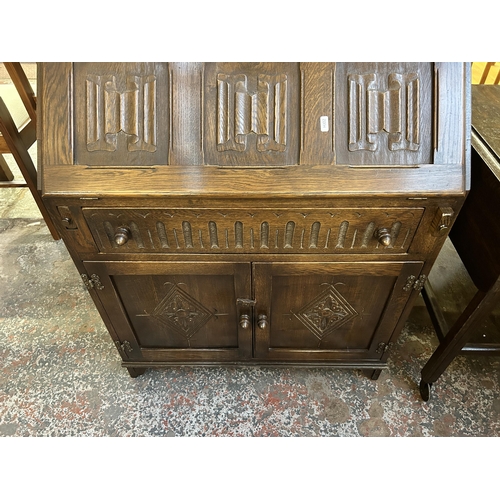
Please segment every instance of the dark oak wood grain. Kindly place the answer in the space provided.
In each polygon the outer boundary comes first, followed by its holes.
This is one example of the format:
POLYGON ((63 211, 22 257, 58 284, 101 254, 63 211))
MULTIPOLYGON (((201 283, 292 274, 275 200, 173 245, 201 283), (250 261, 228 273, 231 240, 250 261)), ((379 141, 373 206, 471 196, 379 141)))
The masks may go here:
POLYGON ((368 370, 374 379, 385 366, 392 346, 465 198, 468 172, 468 97, 465 90, 470 68, 459 63, 212 63, 42 64, 41 153, 44 199, 132 377, 147 367, 186 364, 251 364, 356 367, 368 370))

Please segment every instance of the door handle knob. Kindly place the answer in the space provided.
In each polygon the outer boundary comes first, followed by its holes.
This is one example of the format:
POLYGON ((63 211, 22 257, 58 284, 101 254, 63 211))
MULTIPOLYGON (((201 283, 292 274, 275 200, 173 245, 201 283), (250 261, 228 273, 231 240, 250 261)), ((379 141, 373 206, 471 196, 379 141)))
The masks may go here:
POLYGON ((258 316, 258 327, 261 329, 265 329, 268 325, 268 317, 264 314, 262 314, 258 316))
POLYGON ((245 314, 240 315, 240 319, 239 323, 242 328, 245 329, 249 328, 251 323, 249 315, 245 314))

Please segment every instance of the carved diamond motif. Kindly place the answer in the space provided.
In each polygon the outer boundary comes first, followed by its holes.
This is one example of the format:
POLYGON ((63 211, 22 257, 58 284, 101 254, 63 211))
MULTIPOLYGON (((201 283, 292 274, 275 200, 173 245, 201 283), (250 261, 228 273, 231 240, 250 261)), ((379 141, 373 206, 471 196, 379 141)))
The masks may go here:
POLYGON ((173 285, 167 294, 157 306, 151 314, 152 317, 164 325, 174 330, 188 340, 192 338, 205 323, 213 316, 211 312, 200 303, 183 290, 176 285, 173 285))
POLYGON ((344 324, 359 314, 356 311, 338 291, 333 285, 331 285, 297 313, 296 316, 320 341, 344 324))

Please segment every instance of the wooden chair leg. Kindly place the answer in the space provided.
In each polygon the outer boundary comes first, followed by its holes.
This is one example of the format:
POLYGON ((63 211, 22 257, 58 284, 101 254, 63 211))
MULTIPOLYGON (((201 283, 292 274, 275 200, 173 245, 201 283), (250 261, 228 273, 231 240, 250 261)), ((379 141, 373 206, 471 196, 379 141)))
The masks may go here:
POLYGON ((491 68, 495 63, 493 62, 487 62, 479 83, 481 84, 485 84, 491 68))
POLYGON ((37 172, 32 160, 14 123, 10 114, 2 99, 0 97, 0 131, 8 145, 32 195, 53 238, 56 240, 60 239, 60 235, 54 225, 41 197, 41 195, 37 188, 37 172))
POLYGON ((16 88, 21 99, 31 119, 36 127, 36 96, 22 67, 21 63, 17 62, 3 62, 4 65, 11 78, 13 83, 16 88))
POLYGON ((7 163, 3 156, 4 155, 0 155, 0 181, 11 181, 15 178, 7 163))

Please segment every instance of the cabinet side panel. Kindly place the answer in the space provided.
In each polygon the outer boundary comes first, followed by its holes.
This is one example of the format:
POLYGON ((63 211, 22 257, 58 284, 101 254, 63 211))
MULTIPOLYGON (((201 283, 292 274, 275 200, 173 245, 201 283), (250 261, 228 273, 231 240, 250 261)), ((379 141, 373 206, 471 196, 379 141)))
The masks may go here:
POLYGON ((470 142, 470 134, 465 125, 470 104, 465 87, 468 73, 470 73, 469 63, 435 63, 436 83, 436 141, 435 164, 463 164, 465 160, 465 145, 468 136, 470 142))
POLYGON ((51 165, 64 165, 73 163, 72 124, 72 111, 71 107, 72 97, 71 93, 72 63, 43 63, 38 65, 38 77, 39 81, 37 98, 38 128, 37 132, 38 138, 39 158, 41 167, 51 165))

